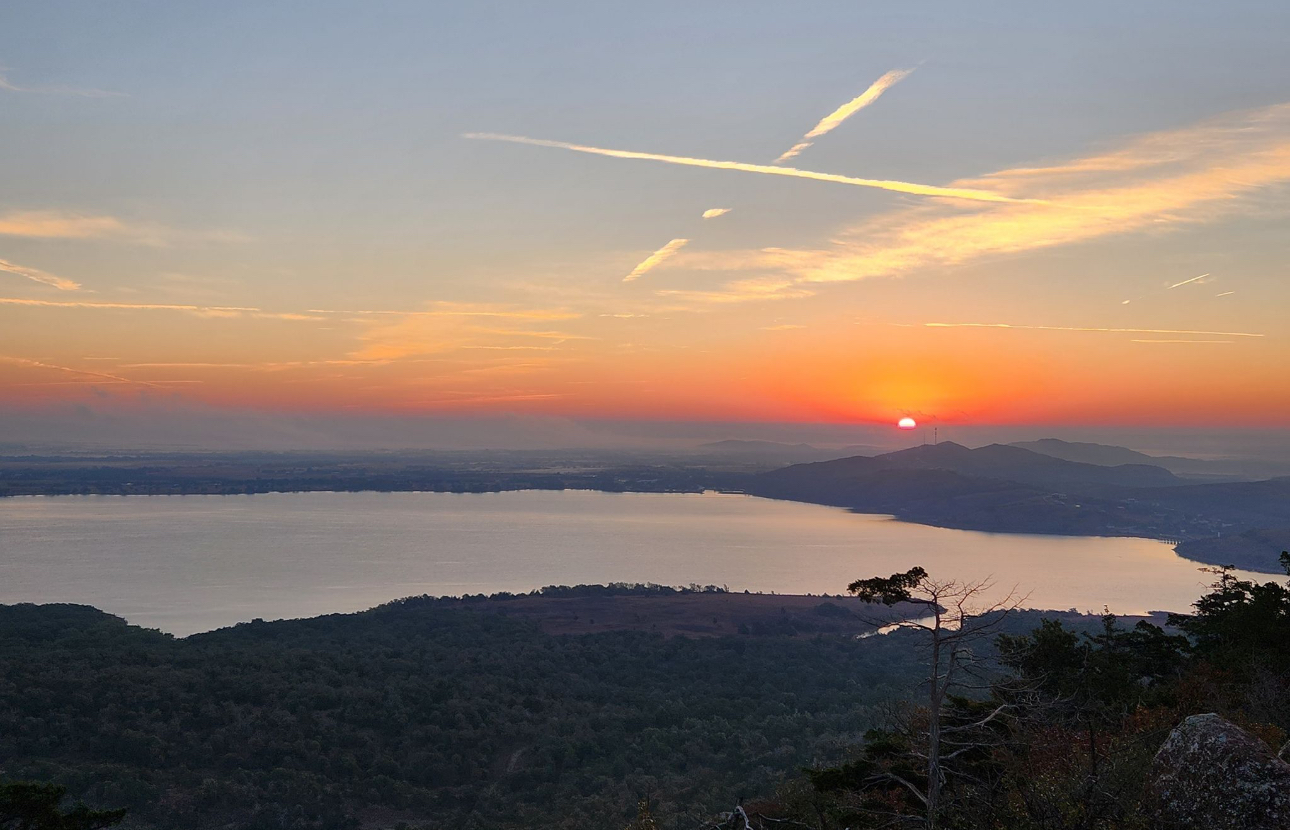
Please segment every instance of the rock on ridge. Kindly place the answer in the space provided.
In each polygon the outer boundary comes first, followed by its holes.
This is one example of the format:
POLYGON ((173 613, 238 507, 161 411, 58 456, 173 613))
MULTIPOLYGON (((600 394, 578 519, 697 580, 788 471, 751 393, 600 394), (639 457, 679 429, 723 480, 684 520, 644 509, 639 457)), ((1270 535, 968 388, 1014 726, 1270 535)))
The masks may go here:
POLYGON ((1218 715, 1213 713, 1191 716, 1173 730, 1154 759, 1149 782, 1148 803, 1159 828, 1171 830, 1290 830, 1290 763, 1276 756, 1263 742, 1218 715))

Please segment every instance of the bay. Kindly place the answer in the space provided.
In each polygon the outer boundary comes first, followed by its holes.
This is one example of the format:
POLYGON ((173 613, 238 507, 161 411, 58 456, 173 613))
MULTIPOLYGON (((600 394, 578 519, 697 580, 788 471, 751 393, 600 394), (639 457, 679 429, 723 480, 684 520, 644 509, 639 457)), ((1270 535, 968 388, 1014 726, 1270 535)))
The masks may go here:
POLYGON ((361 610, 401 596, 526 591, 549 584, 652 582, 671 585, 712 584, 761 592, 839 594, 851 580, 924 566, 935 577, 973 580, 994 577, 996 596, 1016 586, 1029 607, 1129 614, 1160 610, 1186 611, 1212 578, 1162 542, 1144 539, 994 534, 929 527, 829 507, 727 494, 652 494, 579 491, 515 491, 489 494, 332 492, 235 496, 124 496, 30 497, 0 499, 0 602, 69 602, 93 605, 137 624, 183 635, 259 618, 276 619, 361 610))

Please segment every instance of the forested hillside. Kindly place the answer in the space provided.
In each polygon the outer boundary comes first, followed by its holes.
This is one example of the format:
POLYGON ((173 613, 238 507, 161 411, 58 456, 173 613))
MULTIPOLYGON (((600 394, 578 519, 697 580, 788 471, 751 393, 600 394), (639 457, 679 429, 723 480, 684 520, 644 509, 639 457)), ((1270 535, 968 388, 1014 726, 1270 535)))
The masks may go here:
MULTIPOLYGON (((60 783, 93 805, 130 807, 127 826, 158 828, 330 828, 408 824, 435 828, 616 827, 625 824, 640 797, 650 796, 668 827, 691 827, 736 796, 772 791, 786 772, 835 760, 883 717, 879 707, 908 693, 918 663, 903 634, 857 640, 849 636, 805 636, 784 627, 774 634, 672 639, 642 631, 570 636, 546 635, 529 623, 431 601, 412 601, 357 614, 251 624, 177 640, 83 606, 0 606, 0 774, 60 783)), ((820 624, 832 625, 840 606, 821 600, 820 624)))

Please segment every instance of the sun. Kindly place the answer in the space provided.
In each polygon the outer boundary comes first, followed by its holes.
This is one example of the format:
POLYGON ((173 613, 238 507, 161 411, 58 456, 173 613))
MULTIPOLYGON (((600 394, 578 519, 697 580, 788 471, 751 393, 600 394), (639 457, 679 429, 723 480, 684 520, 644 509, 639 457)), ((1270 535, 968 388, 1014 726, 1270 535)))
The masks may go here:
POLYGON ((897 424, 898 428, 905 430, 911 430, 917 427, 916 421, 912 417, 906 416, 900 419, 897 424))

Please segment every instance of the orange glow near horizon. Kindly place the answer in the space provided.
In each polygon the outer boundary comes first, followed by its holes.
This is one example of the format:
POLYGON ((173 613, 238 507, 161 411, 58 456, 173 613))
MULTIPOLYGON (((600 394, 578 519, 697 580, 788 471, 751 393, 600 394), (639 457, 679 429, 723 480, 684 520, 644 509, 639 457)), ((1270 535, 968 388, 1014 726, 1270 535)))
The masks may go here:
MULTIPOLYGON (((903 96, 929 95, 936 68, 927 65, 909 80, 897 69, 832 114, 816 113, 781 134, 806 137, 793 150, 810 169, 712 160, 755 157, 748 133, 685 149, 673 130, 636 136, 586 130, 585 144, 499 136, 506 144, 450 139, 417 170, 386 168, 359 188, 352 178, 311 170, 307 191, 299 181, 232 182, 201 175, 199 196, 161 197, 177 187, 148 180, 108 183, 116 170, 93 163, 114 156, 94 145, 83 147, 80 174, 49 188, 30 180, 13 193, 49 193, 54 204, 0 204, 0 410, 83 409, 369 414, 892 425, 1134 425, 1290 428, 1290 341, 1283 332, 1290 285, 1284 278, 1284 201, 1290 179, 1290 101, 1230 111, 1230 100, 1140 123, 1111 119, 1080 147, 1033 147, 989 123, 955 155, 889 164, 913 137, 890 123, 867 146, 835 144, 832 170, 823 146, 903 96), (111 209, 110 191, 80 192, 99 179, 136 196, 111 209), (417 177, 437 182, 424 193, 378 187, 417 177), (222 219, 244 216, 247 228, 225 228, 222 219)), ((272 137, 280 131, 226 124, 220 135, 272 137)), ((174 124, 170 114, 156 112, 159 143, 174 124)), ((117 103, 112 97, 84 116, 91 125, 117 103)), ((72 131, 60 140, 118 133, 113 129, 72 131)), ((239 165, 262 148, 235 147, 239 165)), ((154 98, 126 98, 142 113, 154 98)), ((540 128, 515 114, 516 131, 540 128)), ((192 164, 187 143, 173 164, 192 164)), ((373 171, 390 161, 375 153, 373 171)))
POLYGON ((43 360, 0 358, 0 385, 10 406, 146 402, 283 412, 395 413, 452 416, 511 412, 538 416, 654 420, 891 423, 909 413, 949 424, 1168 424, 1231 425, 1231 411, 1242 410, 1246 425, 1285 426, 1290 420, 1290 396, 1276 367, 1252 358, 1266 347, 1257 342, 1227 344, 1183 352, 1188 346, 1131 344, 1130 336, 1018 330, 893 328, 819 324, 818 329, 783 330, 764 341, 755 334, 663 348, 609 346, 610 324, 596 320, 430 317, 427 324, 379 319, 349 324, 349 339, 319 322, 212 316, 168 319, 176 342, 166 359, 158 359, 136 330, 122 324, 111 352, 97 343, 103 329, 44 328, 43 360))

